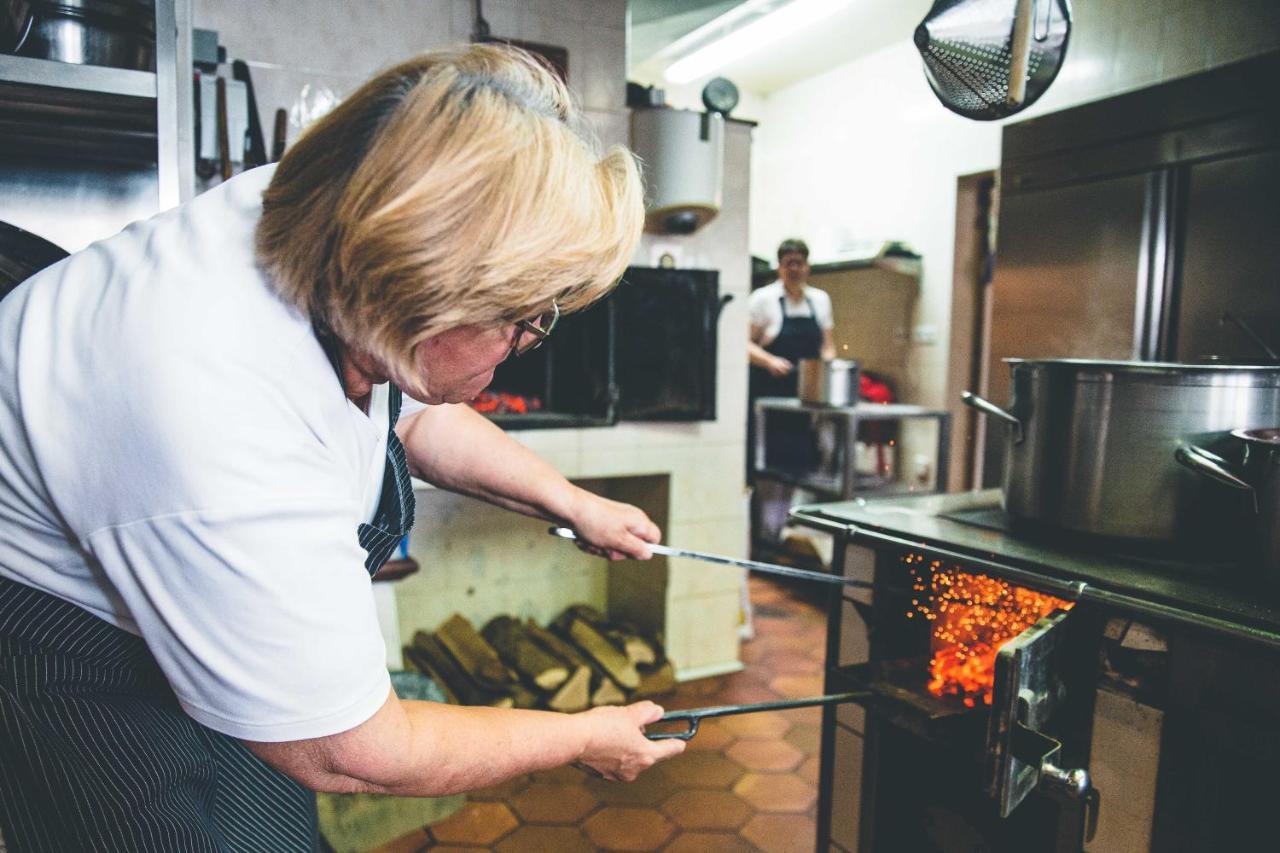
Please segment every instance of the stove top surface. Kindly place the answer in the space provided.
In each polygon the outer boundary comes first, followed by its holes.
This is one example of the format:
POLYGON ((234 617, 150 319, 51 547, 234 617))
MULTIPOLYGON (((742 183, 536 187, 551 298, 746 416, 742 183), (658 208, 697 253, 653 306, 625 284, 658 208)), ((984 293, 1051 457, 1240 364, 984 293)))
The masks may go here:
POLYGON ((838 528, 863 544, 885 544, 931 551, 934 555, 1017 580, 1019 575, 1030 575, 1075 598, 1132 607, 1158 617, 1188 622, 1280 646, 1280 597, 1263 589, 1242 567, 1208 558, 1197 559, 1137 545, 1091 542, 1080 536, 1035 536, 1016 531, 1001 509, 999 489, 977 492, 919 495, 807 505, 792 511, 798 522, 822 529, 838 528))

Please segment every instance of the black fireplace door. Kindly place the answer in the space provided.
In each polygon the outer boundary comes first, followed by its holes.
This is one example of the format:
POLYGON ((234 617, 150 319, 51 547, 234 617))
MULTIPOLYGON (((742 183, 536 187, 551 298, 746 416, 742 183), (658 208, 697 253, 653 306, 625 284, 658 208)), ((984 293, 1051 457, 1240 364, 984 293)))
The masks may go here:
POLYGON ((706 270, 630 267, 610 299, 614 306, 616 328, 614 362, 618 393, 617 410, 619 420, 642 421, 699 421, 716 419, 717 326, 721 306, 717 271, 706 270))

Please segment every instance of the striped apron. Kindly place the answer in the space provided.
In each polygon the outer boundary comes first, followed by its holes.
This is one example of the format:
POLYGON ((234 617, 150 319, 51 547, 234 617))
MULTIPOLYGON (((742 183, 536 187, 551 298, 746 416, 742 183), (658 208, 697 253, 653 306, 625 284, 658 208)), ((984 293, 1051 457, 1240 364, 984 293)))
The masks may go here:
MULTIPOLYGON (((0 577, 0 834, 12 853, 31 851, 313 851, 319 844, 314 794, 262 762, 237 740, 202 726, 184 713, 144 641, 53 595, 0 577)), ((376 573, 412 525, 414 498, 404 450, 394 431, 403 396, 392 385, 386 467, 380 501, 372 522, 357 528, 370 574, 376 573)))

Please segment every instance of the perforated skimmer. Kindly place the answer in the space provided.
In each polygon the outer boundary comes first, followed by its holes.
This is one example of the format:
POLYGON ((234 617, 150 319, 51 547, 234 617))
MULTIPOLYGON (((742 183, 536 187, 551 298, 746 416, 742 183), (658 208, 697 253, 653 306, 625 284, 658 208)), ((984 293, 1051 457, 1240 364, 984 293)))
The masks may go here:
POLYGON ((976 120, 995 120, 1015 114, 1034 103, 1055 79, 1062 65, 1071 28, 1071 10, 1068 0, 936 0, 923 22, 917 28, 913 39, 924 59, 926 76, 932 89, 944 105, 960 115, 976 120))

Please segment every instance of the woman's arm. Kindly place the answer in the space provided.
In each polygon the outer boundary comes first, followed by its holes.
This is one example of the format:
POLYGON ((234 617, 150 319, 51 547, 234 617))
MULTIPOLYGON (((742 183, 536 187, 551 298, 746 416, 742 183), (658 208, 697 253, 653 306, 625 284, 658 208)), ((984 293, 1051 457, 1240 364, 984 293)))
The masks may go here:
POLYGON ((432 405, 401 421, 396 430, 405 447, 410 470, 415 476, 449 490, 466 494, 521 513, 574 527, 590 550, 613 559, 628 557, 647 559, 650 555, 648 544, 660 541, 660 531, 642 511, 631 505, 605 499, 572 484, 537 455, 514 440, 487 419, 465 404, 432 405))
POLYGON ((245 741, 247 747, 265 762, 312 790, 340 793, 360 792, 420 797, 440 796, 480 789, 520 774, 578 762, 609 780, 630 781, 655 762, 683 752, 683 740, 650 741, 644 737, 643 726, 660 718, 663 709, 647 700, 625 707, 602 707, 571 715, 552 712, 455 706, 423 701, 401 701, 392 693, 378 712, 366 722, 346 732, 308 740, 272 743, 245 741))

